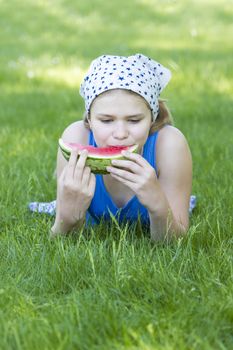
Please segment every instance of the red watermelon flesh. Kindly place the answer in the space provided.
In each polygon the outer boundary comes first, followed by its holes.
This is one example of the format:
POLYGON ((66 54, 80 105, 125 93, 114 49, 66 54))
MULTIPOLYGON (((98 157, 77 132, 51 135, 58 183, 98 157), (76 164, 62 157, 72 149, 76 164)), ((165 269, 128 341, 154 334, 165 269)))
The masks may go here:
POLYGON ((83 145, 81 144, 64 142, 62 139, 59 139, 59 145, 62 151, 63 151, 68 154, 70 154, 73 149, 81 151, 83 150, 87 150, 90 157, 104 158, 113 157, 117 156, 117 157, 121 156, 121 151, 123 150, 127 150, 131 152, 135 152, 136 151, 138 147, 137 145, 124 146, 120 146, 100 147, 96 147, 88 145, 83 145))
POLYGON ((88 156, 86 161, 86 165, 90 167, 93 173, 99 174, 106 174, 107 172, 106 167, 110 165, 113 159, 125 159, 121 153, 124 149, 130 152, 137 152, 138 148, 138 145, 124 146, 97 147, 87 145, 83 145, 74 143, 69 143, 65 142, 61 139, 59 139, 59 146, 65 158, 68 160, 70 156, 71 151, 74 149, 78 149, 79 151, 86 150, 88 151, 88 156))

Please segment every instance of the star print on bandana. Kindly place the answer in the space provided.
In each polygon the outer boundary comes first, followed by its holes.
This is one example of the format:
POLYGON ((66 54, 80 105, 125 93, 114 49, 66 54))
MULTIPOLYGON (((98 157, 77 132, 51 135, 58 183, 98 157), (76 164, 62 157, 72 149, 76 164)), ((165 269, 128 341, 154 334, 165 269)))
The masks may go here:
POLYGON ((141 54, 137 54, 128 57, 120 56, 104 55, 97 58, 93 61, 80 87, 80 95, 84 98, 86 111, 89 113, 91 104, 96 97, 103 92, 116 88, 130 90, 142 96, 149 104, 151 108, 154 120, 158 117, 159 107, 158 99, 162 91, 166 86, 171 78, 171 71, 164 66, 148 57, 141 54))

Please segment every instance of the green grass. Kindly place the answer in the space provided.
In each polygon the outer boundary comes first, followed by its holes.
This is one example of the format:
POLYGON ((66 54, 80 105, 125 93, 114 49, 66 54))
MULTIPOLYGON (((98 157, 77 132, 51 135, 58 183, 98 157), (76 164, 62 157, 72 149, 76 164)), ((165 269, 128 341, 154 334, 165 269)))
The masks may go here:
POLYGON ((233 246, 232 199, 233 148, 232 141, 233 120, 232 115, 233 90, 232 79, 232 6, 228 0, 158 1, 154 0, 82 1, 64 1, 0 0, 1 14, 0 49, 0 165, 0 349, 96 349, 100 350, 203 349, 232 349, 233 337, 233 271, 232 250, 233 246), (77 237, 61 238, 51 242, 47 237, 54 218, 42 215, 33 215, 27 211, 27 203, 34 200, 49 201, 55 198, 56 184, 52 176, 56 163, 57 141, 65 127, 82 116, 84 106, 78 90, 81 79, 92 59, 104 53, 129 55, 141 51, 171 68, 173 79, 162 96, 167 98, 177 126, 186 135, 192 151, 194 168, 193 192, 198 198, 198 204, 191 218, 191 225, 187 236, 170 244, 151 244, 148 233, 138 227, 132 228, 113 222, 109 225, 86 229, 77 237))

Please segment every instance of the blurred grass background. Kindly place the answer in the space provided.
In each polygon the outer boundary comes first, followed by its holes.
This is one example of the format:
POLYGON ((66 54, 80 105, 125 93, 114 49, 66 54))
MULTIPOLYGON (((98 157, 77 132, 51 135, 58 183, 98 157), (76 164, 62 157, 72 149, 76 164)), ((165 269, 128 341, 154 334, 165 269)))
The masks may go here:
POLYGON ((0 312, 3 348, 116 349, 227 349, 232 343, 233 302, 232 297, 232 157, 233 153, 232 138, 233 121, 232 116, 233 89, 232 75, 233 2, 225 0, 173 0, 83 1, 40 0, 0 1, 0 91, 0 174, 1 290, 2 307, 0 312), (194 168, 193 193, 197 195, 198 204, 191 218, 191 226, 188 238, 169 247, 158 247, 154 253, 146 239, 137 237, 132 240, 120 231, 120 238, 112 233, 106 236, 101 229, 85 241, 85 235, 77 244, 72 241, 48 243, 48 231, 53 219, 42 216, 32 216, 26 208, 29 201, 49 201, 55 199, 56 184, 52 176, 56 164, 57 142, 66 125, 83 117, 84 103, 78 93, 80 82, 91 61, 101 54, 131 55, 138 52, 150 56, 172 70, 172 80, 161 96, 167 99, 177 127, 185 134, 191 147, 194 168), (126 283, 125 290, 120 288, 121 277, 117 266, 121 266, 124 278, 132 278, 133 283, 126 283), (84 281, 97 263, 99 276, 91 275, 89 283, 84 281), (157 277, 161 289, 154 298, 153 282, 157 277), (114 255, 114 244, 120 244, 118 255, 114 255), (145 293, 153 300, 143 303, 145 293), (73 300, 79 295, 79 310, 73 300), (113 275, 105 273, 110 270, 114 259, 113 275), (97 328, 102 319, 102 334, 97 328), (176 281, 174 291, 169 281, 176 281), (139 269, 145 272, 136 279, 139 269), (134 246, 139 263, 134 257, 134 246), (156 315, 152 310, 163 310, 156 315), (145 255, 151 258, 143 263, 145 255), (76 266, 80 267, 80 276, 76 270, 76 266), (112 289, 108 289, 108 283, 113 284, 112 289), (140 302, 147 309, 139 308, 140 302), (139 293, 132 294, 135 287, 139 293))

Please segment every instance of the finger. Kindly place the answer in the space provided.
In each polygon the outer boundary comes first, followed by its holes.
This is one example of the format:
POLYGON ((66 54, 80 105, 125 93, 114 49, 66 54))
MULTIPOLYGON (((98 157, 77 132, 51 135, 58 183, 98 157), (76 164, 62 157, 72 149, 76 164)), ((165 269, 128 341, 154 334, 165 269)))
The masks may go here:
POLYGON ((90 167, 86 167, 86 165, 83 171, 82 182, 82 186, 87 186, 87 188, 90 181, 91 170, 90 167))
POLYGON ((129 181, 133 183, 137 182, 138 181, 138 177, 135 173, 131 173, 131 172, 118 168, 108 166, 107 169, 111 175, 115 175, 119 177, 129 181))
POLYGON ((114 167, 126 169, 131 172, 136 174, 137 173, 141 173, 144 169, 139 165, 133 161, 123 160, 112 160, 112 162, 111 162, 114 167))
POLYGON ((110 175, 117 180, 128 187, 133 191, 135 192, 136 187, 135 186, 136 183, 134 182, 132 182, 126 179, 121 177, 116 174, 111 173, 110 175))
POLYGON ((68 163, 67 163, 63 169, 61 173, 59 178, 57 179, 59 183, 60 182, 64 182, 65 177, 66 175, 68 163))
POLYGON ((92 196, 94 195, 96 184, 96 178, 94 174, 92 172, 90 175, 90 180, 88 186, 88 187, 90 190, 92 196))
POLYGON ((78 150, 72 150, 71 153, 69 160, 67 165, 66 172, 67 177, 73 178, 75 167, 77 162, 78 154, 78 150))
POLYGON ((127 151, 123 151, 121 152, 124 157, 131 160, 136 162, 136 163, 142 167, 144 167, 149 164, 148 163, 147 160, 140 155, 141 154, 134 153, 127 151))
POLYGON ((86 160, 88 156, 88 151, 86 150, 82 150, 84 151, 81 151, 76 164, 74 172, 74 176, 75 178, 78 182, 82 182, 83 173, 85 166, 86 160))

